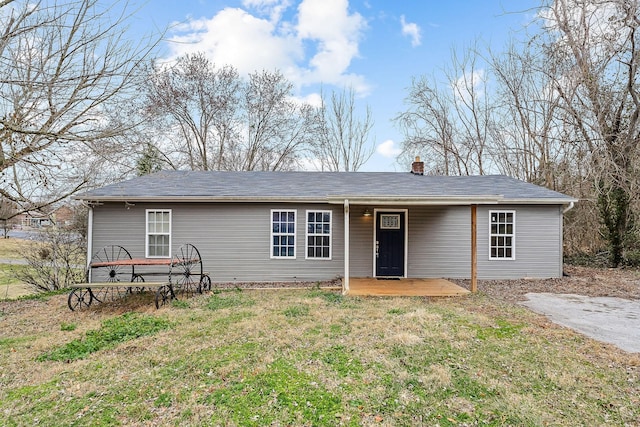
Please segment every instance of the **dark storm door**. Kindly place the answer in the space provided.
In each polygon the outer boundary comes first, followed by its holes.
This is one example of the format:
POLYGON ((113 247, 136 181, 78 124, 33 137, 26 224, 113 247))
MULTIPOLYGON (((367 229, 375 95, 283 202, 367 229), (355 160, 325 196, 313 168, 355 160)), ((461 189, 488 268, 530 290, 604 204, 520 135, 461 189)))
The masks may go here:
POLYGON ((403 277, 405 273, 404 271, 405 261, 405 212, 376 212, 376 227, 375 258, 376 266, 375 268, 377 277, 403 277))

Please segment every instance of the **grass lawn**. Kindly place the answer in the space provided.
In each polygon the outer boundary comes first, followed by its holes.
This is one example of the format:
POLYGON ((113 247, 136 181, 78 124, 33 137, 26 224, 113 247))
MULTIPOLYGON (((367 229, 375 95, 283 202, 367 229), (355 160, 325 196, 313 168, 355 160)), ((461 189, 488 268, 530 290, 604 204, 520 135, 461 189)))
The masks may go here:
POLYGON ((295 425, 374 425, 378 426, 449 425, 640 425, 640 355, 627 353, 552 324, 528 310, 481 295, 443 299, 407 298, 351 298, 320 290, 274 290, 268 291, 229 291, 198 296, 155 310, 150 295, 138 295, 76 313, 66 309, 66 295, 55 295, 44 299, 0 302, 0 412, 4 425, 295 425))
POLYGON ((11 238, 6 239, 4 238, 0 238, 0 259, 4 259, 15 260, 22 259, 21 251, 33 242, 27 240, 11 238))
POLYGON ((29 286, 16 278, 16 271, 27 267, 26 266, 14 264, 4 264, 0 263, 0 300, 5 299, 12 299, 23 296, 33 294, 33 289, 29 286))

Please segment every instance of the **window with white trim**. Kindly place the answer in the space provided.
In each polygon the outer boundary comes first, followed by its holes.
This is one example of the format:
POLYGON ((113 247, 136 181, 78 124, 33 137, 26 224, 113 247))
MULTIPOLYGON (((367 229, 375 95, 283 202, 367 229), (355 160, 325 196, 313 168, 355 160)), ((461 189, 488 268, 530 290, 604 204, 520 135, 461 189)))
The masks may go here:
POLYGON ((331 259, 331 211, 307 211, 307 229, 306 233, 307 247, 306 258, 311 259, 331 259))
POLYGON ((171 255, 170 251, 171 245, 171 210, 148 210, 146 212, 146 257, 153 258, 169 258, 171 255))
POLYGON ((515 211, 490 211, 490 259, 515 259, 515 211))
POLYGON ((296 258, 296 210, 271 210, 271 221, 272 225, 271 232, 271 258, 296 258))

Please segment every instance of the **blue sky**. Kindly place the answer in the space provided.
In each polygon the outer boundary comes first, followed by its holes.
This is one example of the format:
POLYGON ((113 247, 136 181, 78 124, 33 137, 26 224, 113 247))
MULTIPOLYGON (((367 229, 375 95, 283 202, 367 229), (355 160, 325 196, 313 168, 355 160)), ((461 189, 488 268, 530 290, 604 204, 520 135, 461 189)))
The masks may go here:
POLYGON ((311 101, 316 100, 321 84, 325 92, 351 86, 358 92, 358 103, 363 107, 369 104, 375 121, 370 143, 376 146, 376 152, 361 171, 405 171, 409 165, 399 165, 394 158, 401 146, 402 135, 392 122, 392 118, 405 109, 403 102, 413 77, 424 75, 437 77, 450 61, 452 49, 463 49, 477 40, 500 51, 512 36, 522 36, 524 26, 531 21, 539 2, 531 0, 452 0, 448 1, 320 0, 150 0, 136 15, 136 29, 150 32, 172 25, 161 48, 163 57, 172 58, 185 53, 203 51, 218 65, 233 64, 244 74, 257 70, 278 68, 295 84, 298 97, 311 101))

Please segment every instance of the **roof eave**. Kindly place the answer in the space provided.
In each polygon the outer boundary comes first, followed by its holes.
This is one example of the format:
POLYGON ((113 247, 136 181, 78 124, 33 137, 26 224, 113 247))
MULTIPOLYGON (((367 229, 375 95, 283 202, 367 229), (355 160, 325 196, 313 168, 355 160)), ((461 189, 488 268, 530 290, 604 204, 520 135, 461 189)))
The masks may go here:
POLYGON ((260 197, 214 196, 164 196, 160 197, 154 196, 92 196, 74 196, 74 199, 81 200, 89 203, 94 202, 109 202, 152 203, 199 203, 210 202, 233 203, 247 203, 251 202, 266 203, 288 203, 292 202, 309 203, 327 203, 326 199, 321 199, 309 197, 283 197, 279 196, 269 197, 260 197))
POLYGON ((578 199, 568 198, 531 198, 521 199, 505 198, 501 195, 483 196, 383 196, 333 195, 326 198, 310 197, 283 197, 279 196, 251 197, 224 196, 220 197, 206 196, 165 196, 161 197, 147 196, 85 196, 73 196, 77 200, 81 200, 89 203, 96 202, 162 203, 204 203, 208 202, 227 203, 280 203, 343 204, 346 199, 350 204, 363 205, 420 205, 443 206, 479 204, 552 204, 561 205, 578 202, 578 199))

